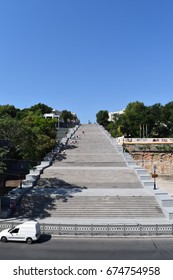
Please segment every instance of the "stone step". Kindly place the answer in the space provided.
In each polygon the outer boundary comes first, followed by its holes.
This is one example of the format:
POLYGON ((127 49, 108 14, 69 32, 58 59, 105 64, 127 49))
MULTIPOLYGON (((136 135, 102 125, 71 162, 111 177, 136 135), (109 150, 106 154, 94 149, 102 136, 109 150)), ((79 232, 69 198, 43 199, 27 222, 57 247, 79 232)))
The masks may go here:
POLYGON ((99 162, 93 161, 82 161, 79 159, 75 161, 70 161, 70 158, 67 162, 67 160, 62 161, 58 161, 58 157, 61 158, 59 157, 61 156, 57 156, 57 161, 52 165, 55 166, 59 167, 63 167, 65 168, 67 166, 76 167, 74 166, 83 167, 81 166, 86 167, 88 166, 93 167, 126 167, 126 163, 125 162, 121 162, 111 161, 112 162, 106 161, 99 162))
POLYGON ((102 212, 96 211, 92 212, 86 211, 78 211, 71 213, 70 211, 68 212, 55 211, 51 211, 51 215, 53 216, 62 217, 69 217, 73 218, 74 216, 77 217, 84 217, 93 218, 97 217, 101 218, 108 217, 108 218, 113 217, 118 218, 123 217, 127 219, 134 217, 140 217, 145 218, 143 217, 156 218, 163 218, 165 217, 164 213, 161 217, 160 213, 152 213, 151 215, 151 212, 145 213, 133 211, 129 212, 114 212, 110 211, 102 212))
POLYGON ((142 214, 136 215, 135 213, 131 215, 128 216, 128 218, 126 214, 111 215, 113 214, 108 215, 110 214, 104 215, 97 215, 99 214, 94 215, 90 215, 87 213, 83 215, 74 215, 76 214, 70 215, 64 215, 56 214, 58 215, 51 214, 52 217, 63 218, 86 218, 90 219, 99 218, 107 218, 109 222, 110 217, 111 218, 120 219, 120 218, 129 219, 144 218, 142 219, 150 218, 148 219, 153 218, 160 218, 160 216, 155 215, 151 216, 153 215, 140 215, 142 214))
POLYGON ((143 213, 140 211, 135 211, 135 209, 130 211, 100 211, 93 209, 88 210, 84 209, 81 210, 83 211, 78 211, 82 209, 76 209, 76 211, 72 210, 74 212, 68 211, 62 211, 57 209, 57 210, 53 212, 66 216, 65 215, 69 214, 73 216, 75 214, 80 215, 78 216, 85 214, 90 214, 92 216, 96 215, 94 214, 96 213, 104 216, 106 214, 108 217, 111 214, 119 215, 123 214, 127 215, 126 216, 127 219, 129 215, 134 214, 132 215, 136 215, 147 216, 145 215, 154 216, 152 215, 156 216, 161 217, 160 215, 161 214, 156 212, 152 213, 150 211, 143 213))
POLYGON ((161 212, 161 208, 160 208, 156 205, 149 205, 148 209, 147 207, 146 209, 146 205, 141 206, 140 208, 136 206, 127 205, 127 206, 123 208, 122 206, 120 209, 120 205, 115 205, 111 206, 107 204, 101 207, 96 206, 98 205, 93 206, 88 204, 89 205, 78 204, 76 207, 75 203, 73 206, 72 204, 68 205, 68 207, 60 205, 61 204, 56 204, 56 208, 60 210, 63 209, 63 211, 69 211, 69 209, 73 209, 75 212, 78 209, 92 210, 93 209, 101 210, 102 211, 103 209, 108 208, 112 210, 121 211, 127 211, 134 210, 138 212, 141 211, 145 210, 147 213, 147 211, 150 212, 152 208, 153 209, 154 209, 160 212, 161 212))
MULTIPOLYGON (((102 218, 108 217, 125 218, 136 218, 134 217, 152 218, 154 217, 161 218, 165 217, 159 205, 156 200, 152 197, 99 197, 82 197, 75 196, 73 197, 62 197, 58 199, 52 199, 53 209, 49 210, 51 206, 50 202, 48 208, 47 213, 50 213, 52 217, 72 217, 84 217, 93 218, 97 217, 102 218)), ((27 196, 24 201, 22 206, 24 210, 25 207, 25 215, 28 210, 28 218, 30 211, 33 215, 35 212, 34 203, 31 208, 31 205, 32 197, 27 196)), ((39 195, 39 202, 43 201, 46 206, 46 198, 39 195)), ((37 197, 34 197, 35 201, 38 201, 37 197)))

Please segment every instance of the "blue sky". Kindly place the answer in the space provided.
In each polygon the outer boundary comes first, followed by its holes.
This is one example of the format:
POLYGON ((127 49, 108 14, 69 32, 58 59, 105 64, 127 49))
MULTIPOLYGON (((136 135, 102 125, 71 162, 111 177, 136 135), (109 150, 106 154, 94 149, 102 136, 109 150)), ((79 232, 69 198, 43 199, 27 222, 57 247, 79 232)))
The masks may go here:
POLYGON ((173 0, 168 0, 0 0, 0 105, 11 104, 18 108, 27 108, 40 102, 60 110, 65 109, 76 112, 82 123, 95 120, 96 113, 100 110, 116 111, 125 108, 129 102, 139 101, 148 106, 157 103, 165 104, 173 100, 173 0))

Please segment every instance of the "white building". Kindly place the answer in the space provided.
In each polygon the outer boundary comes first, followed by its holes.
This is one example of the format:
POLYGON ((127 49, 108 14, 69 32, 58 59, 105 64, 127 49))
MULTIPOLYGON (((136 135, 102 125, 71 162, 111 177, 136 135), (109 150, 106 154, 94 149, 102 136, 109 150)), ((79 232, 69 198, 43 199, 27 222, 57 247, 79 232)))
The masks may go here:
POLYGON ((59 120, 61 113, 61 112, 54 109, 53 109, 51 113, 45 113, 44 116, 46 118, 58 118, 59 120))
POLYGON ((109 119, 107 120, 111 121, 114 121, 114 114, 116 114, 120 115, 124 113, 124 108, 123 110, 114 112, 109 112, 109 119))

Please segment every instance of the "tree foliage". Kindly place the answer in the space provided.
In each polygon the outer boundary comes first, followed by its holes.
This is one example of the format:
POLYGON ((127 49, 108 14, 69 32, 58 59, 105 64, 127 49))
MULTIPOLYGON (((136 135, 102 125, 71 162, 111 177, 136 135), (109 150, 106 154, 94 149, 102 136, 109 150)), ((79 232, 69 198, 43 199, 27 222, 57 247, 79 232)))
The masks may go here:
MULTIPOLYGON (((6 164, 4 160, 4 157, 5 159, 8 153, 8 151, 7 147, 0 147, 0 178, 1 176, 4 172, 5 169, 6 171, 6 164)), ((2 146, 2 141, 1 144, 2 146)))
POLYGON ((103 110, 99 111, 96 116, 98 123, 103 125, 105 128, 109 130, 113 137, 117 137, 123 135, 127 137, 173 137, 173 102, 169 102, 164 106, 159 103, 154 104, 151 106, 147 106, 141 102, 138 101, 129 103, 125 109, 123 114, 115 114, 113 122, 105 122, 107 119, 103 113, 103 110))
POLYGON ((97 123, 104 126, 105 127, 109 124, 108 119, 109 119, 109 115, 107 110, 100 110, 96 115, 96 119, 97 123))
MULTIPOLYGON (((28 169, 35 165, 44 158, 44 156, 54 148, 56 144, 57 131, 57 127, 58 122, 57 118, 44 118, 44 113, 51 113, 53 109, 45 104, 39 103, 29 108, 17 109, 12 105, 8 105, 10 104, 0 106, 0 193, 1 195, 5 180, 11 176, 20 176, 16 178, 18 178, 28 172, 28 169)), ((76 120, 78 116, 74 116, 70 111, 64 110, 63 113, 64 121, 66 122, 76 120)))
POLYGON ((74 120, 75 122, 75 116, 70 112, 72 111, 64 110, 63 110, 61 114, 61 119, 66 123, 70 122, 74 120))
MULTIPOLYGON (((28 160, 32 163, 31 164, 42 159, 56 144, 57 124, 57 118, 44 118, 43 114, 52 112, 52 108, 42 103, 39 103, 29 108, 21 109, 17 109, 11 105, 6 105, 0 106, 0 143, 8 143, 8 153, 5 158, 15 159, 28 160)), ((1 165, 3 168, 3 163, 1 160, 1 165)), ((0 146, 3 148, 3 145, 0 146)), ((1 153, 2 156, 2 150, 1 153)))
POLYGON ((15 118, 17 113, 19 110, 20 109, 16 109, 13 105, 6 104, 8 105, 1 105, 0 108, 0 118, 9 117, 15 118))
POLYGON ((47 113, 51 113, 52 112, 52 108, 42 103, 38 103, 38 104, 31 106, 29 110, 34 112, 39 111, 41 111, 39 112, 43 115, 47 113))
POLYGON ((33 134, 31 128, 23 126, 21 123, 14 119, 10 118, 3 118, 5 119, 0 119, 0 138, 1 142, 6 141, 8 142, 9 153, 9 157, 12 159, 26 159, 30 158, 35 159, 34 156, 35 152, 35 144, 36 138, 33 134))

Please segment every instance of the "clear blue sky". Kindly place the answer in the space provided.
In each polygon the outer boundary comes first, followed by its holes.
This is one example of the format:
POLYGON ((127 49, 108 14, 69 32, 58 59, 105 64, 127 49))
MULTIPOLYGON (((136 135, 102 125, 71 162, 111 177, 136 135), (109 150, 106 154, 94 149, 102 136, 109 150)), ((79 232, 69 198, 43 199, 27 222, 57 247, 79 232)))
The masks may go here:
POLYGON ((100 110, 116 111, 125 108, 129 102, 139 101, 148 106, 157 103, 165 104, 173 100, 173 0, 168 0, 0 0, 0 105, 11 104, 18 108, 27 108, 40 102, 57 109, 61 110, 65 109, 76 112, 82 123, 95 120, 96 113, 100 110))

